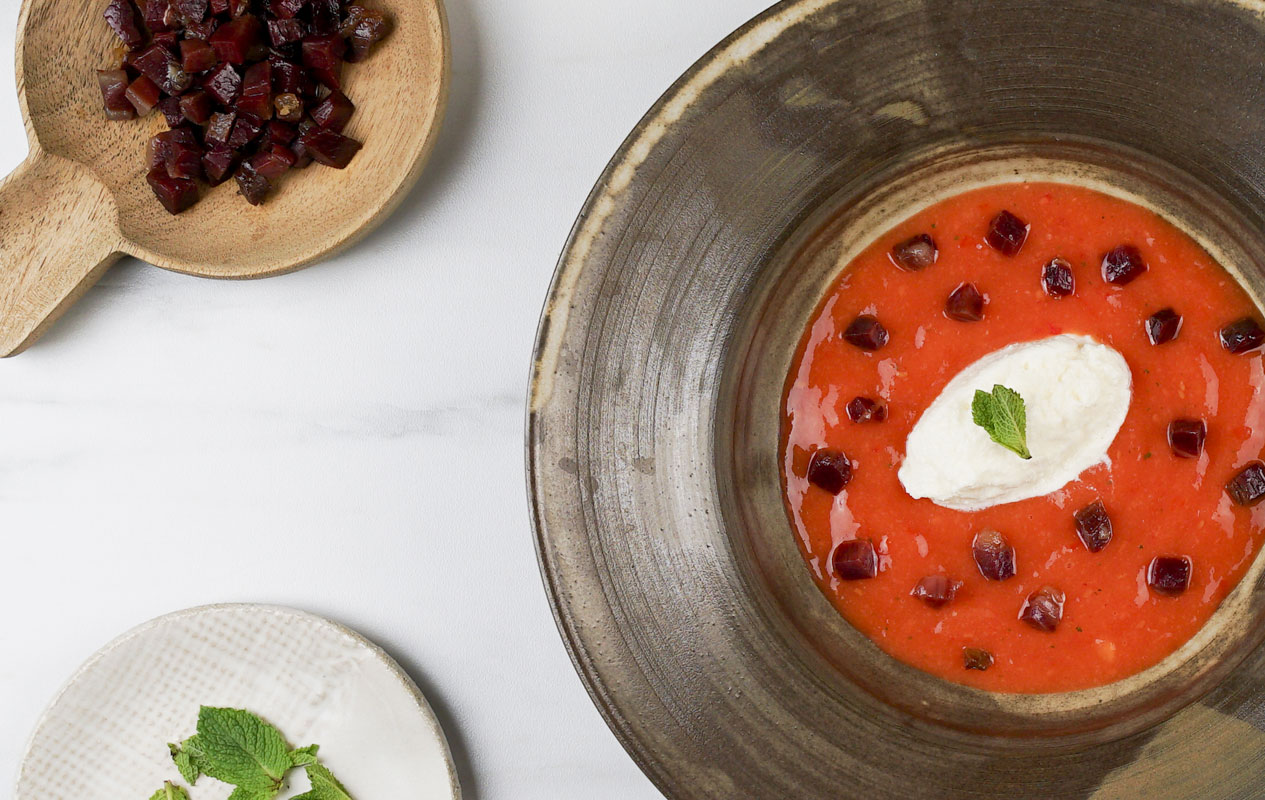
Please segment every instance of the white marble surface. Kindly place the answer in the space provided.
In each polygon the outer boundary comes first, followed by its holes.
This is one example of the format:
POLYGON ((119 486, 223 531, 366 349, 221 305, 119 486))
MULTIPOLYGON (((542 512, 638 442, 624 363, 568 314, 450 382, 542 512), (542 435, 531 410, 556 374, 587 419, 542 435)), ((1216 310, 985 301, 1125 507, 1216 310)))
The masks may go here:
MULTIPOLYGON (((455 60, 450 111, 436 154, 421 183, 391 220, 347 254, 294 275, 247 283, 215 282, 172 274, 130 260, 118 264, 34 349, 0 364, 0 784, 8 786, 30 731, 44 706, 79 663, 120 632, 166 611, 218 601, 258 601, 298 606, 353 626, 394 653, 422 686, 447 727, 468 799, 479 800, 658 797, 609 732, 581 686, 558 638, 538 576, 526 509, 522 449, 523 409, 531 345, 546 286, 574 216, 608 157, 656 97, 709 47, 768 3, 761 0, 448 0, 455 60)), ((12 51, 19 0, 0 0, 0 171, 19 164, 26 150, 13 83, 12 51)))

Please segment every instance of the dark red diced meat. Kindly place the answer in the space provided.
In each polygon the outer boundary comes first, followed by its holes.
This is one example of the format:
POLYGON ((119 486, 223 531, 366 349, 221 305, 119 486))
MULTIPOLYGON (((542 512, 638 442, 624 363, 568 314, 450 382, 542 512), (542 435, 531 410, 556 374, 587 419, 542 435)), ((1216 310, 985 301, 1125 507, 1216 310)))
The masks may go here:
POLYGON ((224 15, 228 13, 229 7, 229 0, 209 0, 209 7, 212 14, 219 15, 224 15))
POLYGON ((110 27, 124 44, 129 48, 135 49, 144 42, 145 38, 140 26, 141 19, 135 7, 130 0, 110 0, 104 13, 104 17, 110 27))
POLYGON ((1101 268, 1104 281, 1116 286, 1125 286, 1148 271, 1148 267, 1140 251, 1133 245, 1124 244, 1115 248, 1104 255, 1101 268))
POLYGON ((299 140, 303 145, 304 150, 318 163, 340 169, 345 168, 362 146, 359 142, 336 132, 317 127, 310 130, 300 136, 299 140))
POLYGON ((275 17, 281 19, 288 19, 296 17, 306 4, 306 0, 268 0, 268 11, 275 17))
POLYGON ((273 45, 278 47, 303 40, 307 32, 305 27, 299 19, 276 19, 267 21, 268 36, 273 45))
MULTIPOLYGON (((197 137, 189 127, 181 126, 155 135, 149 140, 148 149, 148 166, 149 170, 160 169, 166 170, 172 159, 174 149, 177 145, 186 148, 198 148, 197 137)), ((173 177, 184 177, 179 174, 173 177)))
MULTIPOLYGON (((178 38, 178 30, 183 27, 184 21, 183 16, 177 9, 173 1, 168 0, 163 19, 168 30, 172 35, 170 47, 174 50, 175 46, 175 42, 178 38)), ((155 33, 154 36, 156 39, 159 34, 155 33)))
POLYGON ((203 89, 222 105, 227 106, 233 105, 240 93, 242 83, 241 78, 233 66, 223 63, 209 71, 202 84, 203 89))
POLYGON ((1206 425, 1203 420, 1189 419, 1174 419, 1168 426, 1168 440, 1170 448, 1174 455, 1180 458, 1198 458, 1203 452, 1207 434, 1206 425))
POLYGON ((324 35, 314 34, 306 37, 302 43, 302 59, 305 66, 316 69, 335 69, 341 65, 346 47, 346 42, 341 36, 330 34, 324 35))
POLYGON ((983 649, 972 647, 963 647, 963 652, 964 668, 969 670, 987 671, 994 663, 994 656, 988 651, 983 649))
POLYGON ((1064 259, 1056 257, 1047 263, 1042 269, 1042 287, 1046 294, 1055 298, 1060 298, 1072 295, 1075 290, 1075 280, 1070 263, 1064 259))
POLYGON ((169 127, 175 127, 182 124, 186 121, 180 109, 180 97, 167 97, 158 102, 158 107, 169 127))
POLYGON ((179 98, 179 110, 183 117, 190 122, 200 125, 206 124, 212 115, 214 107, 211 97, 205 92, 200 90, 187 93, 179 98))
POLYGON ((156 32, 151 38, 152 43, 161 45, 174 55, 178 56, 180 36, 176 30, 156 32))
POLYGON ((190 23, 186 25, 185 34, 186 39, 205 41, 208 40, 218 27, 220 21, 214 17, 208 17, 201 22, 197 23, 190 23))
POLYGON ((262 61, 251 65, 247 70, 243 78, 241 93, 236 105, 239 111, 251 114, 265 120, 272 115, 272 89, 271 64, 267 61, 262 61))
POLYGON ((919 599, 934 608, 942 607, 954 599, 957 591, 961 586, 960 582, 953 581, 943 574, 934 574, 921 578, 909 594, 914 597, 919 599))
POLYGON ((204 154, 202 160, 203 170, 208 181, 213 185, 217 185, 227 179, 236 167, 239 161, 239 154, 225 147, 217 147, 204 154))
POLYGON ((344 16, 337 32, 342 36, 349 39, 353 35, 355 28, 364 17, 367 12, 365 7, 356 3, 348 4, 343 10, 344 16))
POLYGON ((297 95, 302 89, 306 73, 304 69, 297 64, 281 59, 271 59, 272 64, 273 86, 274 92, 278 94, 288 93, 297 95))
POLYGON ((279 144, 274 144, 266 150, 262 150, 254 155, 248 162, 253 171, 270 181, 275 181, 291 168, 297 159, 294 153, 283 145, 279 144))
POLYGON ((185 39, 180 42, 181 65, 185 71, 191 73, 202 72, 212 69, 218 62, 214 48, 206 42, 198 39, 185 39))
POLYGON ((242 164, 235 173, 235 178, 238 184, 240 193, 251 205, 258 205, 263 202, 271 187, 267 179, 255 172, 249 164, 242 164))
POLYGON ((144 14, 143 19, 151 34, 169 30, 171 26, 166 22, 169 18, 169 0, 147 0, 142 7, 144 14))
POLYGON ((831 449, 818 449, 812 454, 808 468, 807 477, 810 483, 833 495, 839 495, 852 479, 852 465, 846 454, 831 449))
POLYGON ((126 97, 140 115, 148 114, 159 102, 161 98, 161 93, 159 87, 145 75, 141 75, 126 88, 126 97))
POLYGON ((1013 256, 1018 253, 1023 246, 1028 235, 1029 227, 1026 223, 1007 210, 1003 210, 991 220, 985 239, 991 247, 1004 255, 1013 256))
POLYGON ((182 94, 192 83, 192 77, 182 68, 172 51, 159 44, 152 44, 135 57, 134 64, 138 71, 151 80, 163 92, 170 95, 182 94))
POLYGON ((339 15, 342 4, 341 0, 310 0, 310 13, 312 32, 321 35, 329 35, 337 33, 341 23, 339 15))
POLYGON ((243 148, 258 136, 262 128, 262 120, 248 113, 239 111, 231 134, 227 143, 229 147, 236 149, 243 148))
POLYGON ((147 176, 147 180, 153 191, 165 209, 174 216, 196 203, 198 199, 198 193, 196 181, 189 179, 171 177, 164 168, 158 168, 150 171, 147 176))
POLYGON ((863 350, 870 351, 877 351, 887 344, 889 340, 889 333, 876 317, 868 315, 859 315, 844 332, 843 337, 848 343, 863 350))
POLYGON ((1171 556, 1167 555, 1155 557, 1150 563, 1147 572, 1147 582, 1152 590, 1162 595, 1169 596, 1176 596, 1185 592, 1190 586, 1192 570, 1192 564, 1191 559, 1185 556, 1171 556))
POLYGON ((1045 586, 1030 594, 1020 611, 1019 618, 1038 630, 1045 632, 1053 632, 1062 620, 1065 600, 1065 594, 1060 590, 1051 586, 1045 586))
POLYGON ((1260 348, 1265 342, 1265 332, 1255 318, 1247 317, 1231 323, 1220 330, 1220 340, 1224 349, 1233 354, 1239 355, 1252 352, 1260 348))
POLYGON ((264 131, 265 140, 261 142, 261 148, 273 144, 290 145, 298 135, 297 128, 293 125, 282 121, 274 120, 266 124, 264 131))
POLYGON ((990 580, 1005 581, 1016 574, 1016 561, 1014 549, 1000 532, 986 529, 977 533, 973 540, 972 552, 976 565, 982 576, 990 580))
POLYGON ((131 119, 136 116, 136 111, 126 94, 130 82, 126 70, 122 69, 97 71, 99 85, 103 98, 103 102, 107 118, 113 120, 122 120, 131 119))
POLYGON ((342 61, 335 68, 327 68, 313 67, 308 70, 310 81, 311 90, 307 93, 315 97, 320 86, 324 86, 333 90, 341 89, 341 79, 342 61))
POLYGON ((1113 536, 1113 529, 1112 522, 1100 498, 1076 512, 1074 516, 1076 529, 1078 536, 1086 548, 1091 552, 1097 553, 1104 549, 1110 542, 1113 536))
POLYGON ((162 169, 165 173, 166 163, 170 148, 170 140, 167 134, 158 134, 149 139, 147 145, 147 169, 151 171, 155 169, 162 169))
POLYGON ((211 146, 220 145, 227 146, 236 122, 236 112, 229 111, 213 113, 204 132, 204 138, 211 146))
POLYGON ((290 146, 295 153, 298 159, 293 169, 301 169, 307 167, 312 161, 311 156, 307 153, 302 141, 302 134, 317 127, 313 121, 309 118, 301 121, 297 126, 299 136, 290 146))
POLYGON ((206 16, 208 8, 208 0, 172 0, 171 4, 183 17, 186 23, 192 22, 195 23, 202 21, 206 16))
POLYGON ((853 423, 882 422, 887 419, 887 407, 874 399, 858 396, 848 403, 846 411, 848 417, 853 423))
POLYGON ((919 271, 933 265, 938 257, 938 250, 936 244, 930 235, 923 233, 895 245, 890 254, 890 258, 897 267, 907 271, 919 271))
POLYGON ((250 14, 244 14, 219 26, 209 41, 221 61, 233 64, 241 64, 258 59, 264 52, 263 25, 258 18, 250 14))
POLYGON ((355 111, 355 106, 341 91, 336 90, 310 110, 310 114, 313 120, 322 127, 339 132, 343 130, 355 111))
POLYGON ((951 293, 946 302, 943 314, 950 319, 963 322, 975 322, 983 319, 985 300, 982 294, 973 283, 962 283, 951 293))
POLYGON ((1176 339, 1183 325, 1183 317, 1171 308, 1166 308, 1156 312, 1145 321, 1144 326, 1149 340, 1152 345, 1160 345, 1176 339))
POLYGON ((176 178, 199 179, 202 175, 202 162, 203 150, 198 146, 180 142, 173 142, 170 146, 167 157, 166 168, 169 175, 176 178))
POLYGON ((878 558, 872 541, 857 539, 843 542, 836 548, 832 556, 832 564, 836 576, 843 580, 858 580, 874 578, 878 572, 878 558))
POLYGON ((245 15, 249 9, 251 4, 251 0, 229 0, 229 16, 235 18, 245 15))
POLYGON ((350 47, 349 51, 345 56, 348 61, 357 62, 365 59, 373 45, 384 38, 388 34, 390 26, 382 12, 371 10, 363 10, 348 36, 350 47))
POLYGON ((1240 506, 1253 506, 1265 499, 1265 464, 1259 461, 1254 461, 1249 464, 1227 484, 1226 489, 1232 500, 1240 506))

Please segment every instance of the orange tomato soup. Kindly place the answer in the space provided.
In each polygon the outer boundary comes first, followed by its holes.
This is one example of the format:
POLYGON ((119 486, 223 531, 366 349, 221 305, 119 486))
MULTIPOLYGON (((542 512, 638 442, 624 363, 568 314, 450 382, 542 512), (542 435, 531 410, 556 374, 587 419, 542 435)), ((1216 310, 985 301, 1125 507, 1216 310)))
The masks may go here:
POLYGON ((1265 507, 1226 489, 1265 450, 1265 369, 1258 349, 1234 353, 1222 341, 1226 324, 1260 314, 1245 290, 1193 240, 1150 210, 1085 188, 1049 183, 1012 183, 970 191, 928 208, 890 230, 850 263, 824 298, 804 336, 786 388, 782 448, 786 505, 805 559, 818 585, 848 621, 896 659, 948 680, 994 691, 1035 693, 1077 690, 1113 682, 1156 664, 1194 635, 1245 573, 1261 544, 1265 507), (897 475, 912 427, 949 381, 962 369, 1002 347, 1064 333, 1087 335, 1123 354, 1133 376, 1133 395, 1127 417, 1102 462, 1052 494, 967 513, 908 495, 897 475), (1001 532, 1013 548, 1017 572, 1007 580, 986 580, 973 555, 973 538, 987 529, 1001 532), (831 559, 841 543, 868 539, 876 549, 877 575, 843 579, 831 559), (1049 585, 1065 595, 1061 622, 1050 632, 1019 619, 1029 595, 1049 585), (1163 594, 1147 583, 1149 566, 1157 555, 1189 558, 1189 586, 1178 594, 1163 594), (1095 553, 1078 537, 1073 515, 1099 498, 1112 523, 1112 539, 1095 553), (810 462, 818 450, 844 453, 852 475, 838 495, 808 478, 810 462), (1102 266, 1105 254, 1122 245, 1133 245, 1149 269, 1125 285, 1107 283, 1102 266), (1167 427, 1176 419, 1203 420, 1207 438, 1198 457, 1178 457, 1170 446, 1167 427), (962 282, 974 283, 986 300, 981 321, 965 322, 945 316, 946 299, 962 282), (939 252, 933 265, 913 271, 897 268, 892 248, 920 234, 929 234, 939 252), (1020 251, 1008 256, 987 241, 991 223, 1005 209, 1028 225, 1020 251), (843 334, 860 314, 875 317, 889 333, 886 343, 872 351, 852 345, 843 334), (1076 280, 1073 294, 1055 298, 1042 285, 1043 268, 1055 257, 1065 259, 1076 280), (942 574, 958 587, 951 601, 937 608, 910 593, 923 578, 942 574), (1183 318, 1177 338, 1158 345, 1150 341, 1145 320, 1169 307, 1183 318), (846 407, 856 397, 870 398, 887 411, 884 420, 852 422, 846 407), (966 647, 986 651, 993 660, 984 670, 966 668, 966 647))

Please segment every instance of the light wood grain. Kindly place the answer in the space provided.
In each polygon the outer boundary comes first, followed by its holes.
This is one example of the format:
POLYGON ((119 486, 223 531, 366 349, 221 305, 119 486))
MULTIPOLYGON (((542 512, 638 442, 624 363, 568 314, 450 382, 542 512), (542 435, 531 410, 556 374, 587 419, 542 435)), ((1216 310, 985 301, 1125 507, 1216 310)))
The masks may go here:
POLYGON ((46 155, 37 149, 17 170, 0 183, 0 350, 9 356, 25 349, 121 255, 116 209, 108 190, 88 169, 66 159, 46 155))
POLYGON ((170 270, 217 278, 254 278, 296 270, 355 242, 387 218, 418 179, 435 140, 447 99, 449 67, 449 35, 441 0, 376 0, 369 5, 387 11, 394 25, 390 36, 376 47, 367 60, 347 67, 344 89, 358 108, 346 132, 365 144, 345 171, 314 165, 286 176, 262 206, 250 206, 238 195, 233 180, 205 192, 201 202, 179 216, 170 216, 156 201, 145 180, 145 140, 166 127, 159 114, 131 122, 105 121, 94 70, 109 65, 115 38, 102 18, 104 0, 26 0, 18 23, 17 90, 33 154, 0 188, 0 356, 14 355, 29 345, 122 254, 129 254, 170 270))

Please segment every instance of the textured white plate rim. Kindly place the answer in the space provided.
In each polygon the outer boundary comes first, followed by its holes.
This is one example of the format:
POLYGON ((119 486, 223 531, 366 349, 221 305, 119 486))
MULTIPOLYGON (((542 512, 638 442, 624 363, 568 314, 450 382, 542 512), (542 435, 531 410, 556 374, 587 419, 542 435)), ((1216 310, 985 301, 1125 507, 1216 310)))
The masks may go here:
POLYGON ((419 713, 425 720, 441 747, 448 771, 453 800, 461 800, 461 791, 449 744, 433 710, 416 683, 391 656, 379 646, 351 628, 313 613, 282 605, 247 603, 220 603, 194 607, 165 614, 138 625, 115 638, 88 658, 59 689, 41 714, 28 737, 14 781, 14 797, 19 799, 18 790, 37 737, 49 719, 51 713, 72 686, 115 649, 153 629, 169 623, 213 612, 236 611, 291 616, 312 621, 329 627, 367 650, 392 673, 402 688, 414 699, 419 713))

